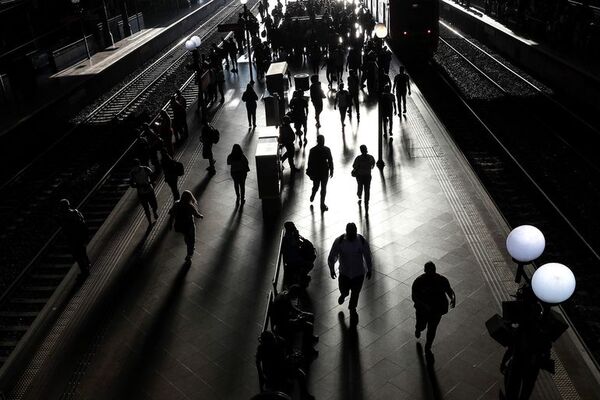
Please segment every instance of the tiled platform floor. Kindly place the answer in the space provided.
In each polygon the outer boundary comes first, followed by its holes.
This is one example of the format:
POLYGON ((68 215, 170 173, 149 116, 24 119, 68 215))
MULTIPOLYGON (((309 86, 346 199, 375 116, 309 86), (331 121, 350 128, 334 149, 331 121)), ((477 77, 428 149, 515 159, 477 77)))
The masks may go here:
MULTIPOLYGON (((332 150, 336 165, 327 200, 330 210, 324 213, 309 208, 310 181, 302 172, 291 178, 286 164, 280 211, 264 209, 257 195, 253 154, 258 136, 276 128, 265 127, 263 106, 259 107, 258 129, 248 131, 244 106, 239 100, 248 77, 245 64, 238 75, 228 75, 226 101, 214 119, 222 139, 215 147, 217 174, 210 178, 200 155, 196 121, 192 121, 192 134, 181 155, 187 169, 182 187, 194 191, 205 218, 198 223, 197 253, 189 270, 183 266, 185 250, 181 236, 166 229, 166 213, 171 204, 169 188, 159 185, 160 221, 149 233, 132 191, 126 196, 94 242, 92 253, 96 261, 90 277, 74 296, 10 398, 55 399, 249 399, 258 389, 254 357, 276 256, 279 231, 284 220, 294 220, 303 235, 312 240, 320 251, 309 290, 314 303, 320 355, 310 370, 310 389, 317 399, 496 399, 502 380, 498 366, 504 350, 487 336, 483 322, 499 310, 499 302, 512 290, 510 263, 502 244, 508 230, 476 181, 415 87, 404 119, 394 121, 394 143, 385 146, 385 167, 382 174, 374 170, 371 210, 368 220, 356 201, 354 180, 350 175, 352 162, 363 142, 376 156, 377 142, 376 107, 365 98, 360 125, 353 120, 342 134, 338 114, 329 103, 323 115, 321 132, 332 150), (337 305, 337 282, 330 279, 325 261, 330 245, 349 221, 354 221, 373 246, 375 277, 365 285, 359 304, 360 323, 356 332, 349 331, 347 309, 337 305), (457 295, 457 307, 442 319, 434 349, 435 363, 430 370, 415 346, 413 305, 410 299, 410 285, 428 259, 436 262, 439 272, 448 277, 457 295), (234 143, 240 143, 251 162, 245 207, 235 209, 233 185, 224 161, 234 143)), ((534 399, 591 399, 590 392, 572 396, 569 376, 562 374, 566 384, 557 388, 552 379, 543 375, 534 399)), ((316 135, 311 109, 307 148, 297 152, 297 164, 303 167, 316 135)), ((579 357, 575 356, 584 377, 589 374, 579 357)), ((572 344, 565 334, 565 347, 572 344)))

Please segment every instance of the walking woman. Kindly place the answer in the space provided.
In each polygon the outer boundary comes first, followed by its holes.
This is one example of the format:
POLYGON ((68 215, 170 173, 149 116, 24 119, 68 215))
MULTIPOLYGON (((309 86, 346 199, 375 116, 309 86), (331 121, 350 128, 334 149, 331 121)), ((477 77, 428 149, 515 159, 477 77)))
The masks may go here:
POLYGON ((239 204, 241 197, 241 204, 245 204, 245 182, 249 168, 249 163, 239 144, 234 144, 230 153, 227 158, 227 164, 231 166, 231 175, 234 182, 234 187, 236 195, 236 204, 239 204))
POLYGON ((246 91, 242 94, 242 99, 246 104, 247 115, 249 127, 256 127, 256 112, 258 97, 256 93, 253 88, 252 84, 248 83, 246 91))
POLYGON ((173 227, 175 231, 183 234, 185 243, 187 247, 187 254, 185 260, 186 262, 190 262, 194 252, 195 246, 195 218, 203 218, 203 216, 197 209, 197 202, 193 195, 189 190, 185 190, 181 195, 180 200, 176 201, 170 211, 169 226, 170 231, 173 227))
POLYGON ((174 155, 174 148, 172 139, 173 137, 172 121, 167 111, 162 109, 160 112, 160 116, 159 135, 163 142, 163 144, 167 151, 172 158, 174 155))

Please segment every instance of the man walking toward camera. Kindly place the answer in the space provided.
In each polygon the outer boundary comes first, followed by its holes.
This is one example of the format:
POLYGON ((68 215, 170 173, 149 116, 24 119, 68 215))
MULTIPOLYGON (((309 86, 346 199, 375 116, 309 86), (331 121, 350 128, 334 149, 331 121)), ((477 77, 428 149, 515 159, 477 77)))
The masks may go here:
POLYGON ((346 297, 350 294, 349 306, 351 323, 358 324, 358 316, 356 309, 359 296, 365 277, 371 280, 372 270, 372 261, 370 248, 368 243, 362 235, 357 234, 357 226, 353 223, 348 223, 346 227, 346 233, 337 238, 334 242, 329 254, 328 263, 332 280, 336 279, 335 264, 339 259, 339 289, 341 294, 338 299, 338 304, 343 304, 346 297))
POLYGON ((450 307, 454 308, 456 301, 455 293, 451 288, 448 279, 441 275, 436 273, 436 267, 434 263, 430 261, 424 265, 424 273, 415 279, 412 286, 412 298, 416 312, 416 323, 415 336, 418 340, 422 331, 427 329, 425 349, 426 353, 431 353, 431 349, 436 333, 437 327, 440 322, 442 316, 448 312, 448 298, 450 298, 450 307))

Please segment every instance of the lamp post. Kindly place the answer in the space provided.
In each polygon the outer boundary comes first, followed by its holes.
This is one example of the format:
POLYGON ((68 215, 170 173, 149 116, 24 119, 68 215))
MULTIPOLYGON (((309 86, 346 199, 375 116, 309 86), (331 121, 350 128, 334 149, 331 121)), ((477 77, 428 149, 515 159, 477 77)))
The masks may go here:
MULTIPOLYGON (((382 100, 382 92, 383 91, 379 90, 378 97, 378 160, 376 164, 381 171, 385 165, 385 163, 382 158, 383 147, 382 116, 381 110, 382 108, 381 104, 382 100)), ((376 24, 374 29, 376 37, 382 40, 387 36, 387 29, 385 25, 381 23, 376 24)), ((378 72, 381 76, 381 70, 382 66, 378 65, 379 70, 378 72)))
POLYGON ((240 2, 243 6, 244 12, 244 29, 246 34, 246 38, 248 55, 249 77, 250 78, 249 83, 254 84, 252 68, 251 44, 250 42, 249 19, 249 12, 246 5, 248 0, 240 0, 240 2))
POLYGON ((78 12, 80 17, 80 25, 85 46, 88 60, 91 60, 91 57, 89 48, 87 40, 85 33, 83 21, 83 9, 80 4, 80 0, 71 0, 71 2, 74 6, 78 12))
POLYGON ((522 225, 512 230, 508 236, 506 242, 507 249, 512 258, 517 264, 517 270, 515 278, 515 283, 520 283, 523 276, 527 279, 524 273, 524 266, 532 262, 542 254, 545 248, 545 239, 543 233, 537 228, 530 225, 522 225))
POLYGON ((193 36, 185 42, 185 48, 191 53, 192 57, 192 62, 189 68, 193 70, 196 76, 196 81, 198 85, 198 97, 197 112, 200 113, 201 121, 205 121, 206 116, 203 92, 202 81, 202 69, 199 51, 199 48, 202 42, 200 36, 193 36))
POLYGON ((554 362, 551 358, 552 343, 557 340, 568 327, 561 315, 553 311, 552 306, 566 301, 574 292, 576 284, 574 275, 565 265, 557 263, 544 264, 536 270, 530 281, 524 273, 524 266, 541 256, 545 248, 545 238, 540 230, 530 225, 516 227, 508 236, 506 242, 507 250, 517 264, 515 282, 520 283, 524 277, 526 283, 517 290, 515 301, 506 301, 502 303, 503 316, 496 315, 486 322, 490 335, 507 349, 501 363, 501 370, 504 375, 504 393, 507 400, 526 400, 531 397, 540 369, 554 373, 554 362))

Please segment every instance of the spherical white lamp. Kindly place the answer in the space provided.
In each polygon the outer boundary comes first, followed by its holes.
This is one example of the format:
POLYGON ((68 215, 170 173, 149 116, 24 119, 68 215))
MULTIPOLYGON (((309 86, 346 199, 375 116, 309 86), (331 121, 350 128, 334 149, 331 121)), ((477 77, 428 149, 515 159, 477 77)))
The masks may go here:
POLYGON ((249 0, 240 0, 240 3, 243 5, 247 4, 247 1, 249 0))
POLYGON ((189 51, 191 51, 195 49, 196 47, 193 41, 189 40, 188 39, 185 43, 185 48, 189 51))
POLYGON ((375 34, 378 38, 382 39, 386 37, 388 33, 387 28, 383 23, 377 23, 374 28, 375 34))
POLYGON ((537 298, 545 303, 556 304, 560 303, 571 297, 575 289, 576 283, 574 275, 570 269, 564 265, 559 263, 546 263, 536 270, 532 278, 532 288, 537 298))
POLYGON ((543 252, 545 248, 545 239, 543 233, 536 227, 529 225, 522 225, 512 230, 508 236, 506 242, 507 249, 512 258, 519 262, 528 263, 538 258, 543 252))
POLYGON ((195 35, 190 38, 190 39, 194 44, 196 48, 200 47, 201 43, 201 38, 199 36, 195 35))

